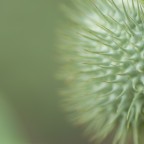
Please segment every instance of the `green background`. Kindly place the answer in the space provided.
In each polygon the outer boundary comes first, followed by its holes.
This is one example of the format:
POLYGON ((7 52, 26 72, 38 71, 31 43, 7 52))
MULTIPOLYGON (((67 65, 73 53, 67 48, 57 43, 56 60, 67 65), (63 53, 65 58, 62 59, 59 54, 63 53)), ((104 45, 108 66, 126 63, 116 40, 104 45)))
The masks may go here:
POLYGON ((21 126, 21 130, 26 136, 32 144, 91 144, 82 135, 82 128, 78 128, 74 127, 67 121, 66 116, 63 112, 60 107, 58 90, 62 86, 62 82, 58 82, 55 78, 55 76, 58 72, 58 65, 56 65, 57 56, 56 53, 57 51, 55 46, 56 42, 57 33, 56 32, 58 28, 59 24, 63 19, 63 14, 60 9, 60 4, 66 2, 63 0, 0 0, 0 68, 0 90, 3 95, 4 100, 10 105, 17 116, 19 122, 21 126))

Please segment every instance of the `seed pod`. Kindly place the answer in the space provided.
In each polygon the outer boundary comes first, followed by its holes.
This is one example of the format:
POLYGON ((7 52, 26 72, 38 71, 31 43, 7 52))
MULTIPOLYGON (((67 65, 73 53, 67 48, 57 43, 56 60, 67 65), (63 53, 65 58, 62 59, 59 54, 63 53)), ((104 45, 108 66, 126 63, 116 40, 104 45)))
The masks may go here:
POLYGON ((65 27, 64 34, 61 38, 61 58, 64 64, 60 75, 67 83, 67 90, 64 90, 63 95, 63 102, 65 109, 69 112, 71 120, 75 123, 85 126, 85 132, 91 135, 91 140, 99 140, 100 142, 106 138, 113 132, 113 137, 112 144, 127 144, 131 138, 134 144, 143 144, 144 140, 143 136, 144 132, 144 61, 144 9, 141 2, 138 0, 85 0, 86 1, 78 0, 73 1, 73 8, 64 7, 70 22, 65 27))

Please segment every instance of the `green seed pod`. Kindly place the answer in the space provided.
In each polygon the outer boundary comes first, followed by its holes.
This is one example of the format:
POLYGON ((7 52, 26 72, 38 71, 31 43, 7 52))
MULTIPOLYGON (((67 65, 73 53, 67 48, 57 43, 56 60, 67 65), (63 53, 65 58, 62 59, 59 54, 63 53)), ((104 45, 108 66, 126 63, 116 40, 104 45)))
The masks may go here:
POLYGON ((64 90, 63 95, 64 95, 63 102, 66 110, 69 111, 70 117, 73 122, 85 126, 85 132, 90 135, 91 140, 102 141, 113 133, 112 144, 127 144, 128 142, 136 144, 143 144, 144 140, 143 136, 144 132, 144 9, 141 2, 138 0, 85 0, 86 1, 79 0, 75 0, 73 4, 75 8, 69 8, 65 7, 66 12, 70 20, 67 26, 65 26, 65 33, 61 39, 61 51, 64 64, 61 76, 67 81, 67 90, 64 90))

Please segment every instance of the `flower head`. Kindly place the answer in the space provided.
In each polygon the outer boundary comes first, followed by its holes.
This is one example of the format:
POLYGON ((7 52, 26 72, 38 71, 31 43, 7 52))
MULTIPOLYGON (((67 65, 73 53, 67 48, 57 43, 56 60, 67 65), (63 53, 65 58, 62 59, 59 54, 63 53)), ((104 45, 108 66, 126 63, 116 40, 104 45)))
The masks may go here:
POLYGON ((113 141, 114 144, 124 144, 128 142, 129 138, 133 139, 134 144, 143 144, 144 142, 143 136, 144 122, 144 10, 139 0, 84 0, 86 1, 77 0, 73 3, 74 7, 73 9, 65 8, 69 17, 70 22, 65 31, 65 38, 63 36, 61 48, 64 65, 61 76, 66 80, 68 85, 67 90, 64 91, 64 103, 66 108, 70 113, 71 118, 75 123, 84 125, 86 129, 86 133, 91 134, 91 140, 99 139, 100 141, 106 138, 110 134, 114 132, 113 141))

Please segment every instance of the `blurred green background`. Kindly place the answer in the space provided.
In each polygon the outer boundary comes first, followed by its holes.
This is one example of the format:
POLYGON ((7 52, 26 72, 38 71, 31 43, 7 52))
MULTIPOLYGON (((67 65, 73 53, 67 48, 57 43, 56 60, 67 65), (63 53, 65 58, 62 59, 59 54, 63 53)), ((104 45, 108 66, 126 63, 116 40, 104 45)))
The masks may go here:
POLYGON ((60 4, 67 2, 63 0, 0 0, 0 68, 0 91, 4 100, 8 103, 14 112, 17 119, 20 125, 19 127, 21 131, 30 142, 32 144, 90 144, 87 139, 83 137, 81 131, 83 129, 74 127, 67 121, 65 113, 61 110, 59 102, 59 95, 58 93, 59 87, 62 87, 62 82, 55 81, 55 75, 58 71, 58 67, 56 64, 57 56, 55 55, 57 51, 55 46, 57 34, 56 34, 60 21, 63 20, 63 14, 60 9, 60 4))

